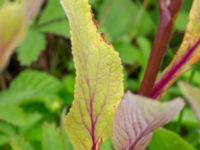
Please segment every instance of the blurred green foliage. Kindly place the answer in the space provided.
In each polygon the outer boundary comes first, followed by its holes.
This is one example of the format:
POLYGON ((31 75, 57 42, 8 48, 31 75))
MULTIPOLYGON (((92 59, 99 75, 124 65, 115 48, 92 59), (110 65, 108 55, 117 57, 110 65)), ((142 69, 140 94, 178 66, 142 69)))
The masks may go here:
POLYGON ((158 129, 154 134, 150 143, 149 148, 151 150, 175 150, 179 149, 184 150, 195 150, 194 147, 193 147, 188 143, 176 134, 175 133, 165 129, 158 129))
MULTIPOLYGON (((10 64, 6 71, 1 75, 0 110, 0 150, 72 150, 73 148, 68 138, 63 126, 63 114, 70 109, 73 99, 73 95, 75 75, 73 60, 71 53, 70 35, 68 22, 60 5, 58 0, 47 0, 37 17, 30 27, 27 35, 24 40, 18 48, 16 54, 12 59, 10 64)), ((125 76, 124 83, 126 90, 131 90, 137 93, 145 69, 159 18, 158 17, 157 1, 153 0, 90 0, 95 17, 99 25, 99 31, 104 33, 107 40, 114 45, 115 48, 119 53, 125 68, 124 72, 125 76)), ((188 106, 182 113, 177 116, 173 122, 166 126, 167 129, 160 129, 153 135, 153 139, 149 148, 151 150, 157 150, 160 144, 159 150, 165 150, 180 149, 181 144, 185 150, 192 150, 193 148, 200 149, 200 133, 199 124, 188 106)), ((181 42, 188 19, 188 14, 191 6, 192 0, 183 0, 183 5, 178 17, 172 37, 172 40, 168 46, 168 50, 162 68, 168 64, 179 46, 181 42)), ((200 67, 197 65, 194 69, 183 76, 182 79, 190 81, 194 84, 200 86, 200 67)), ((164 99, 171 99, 176 96, 181 96, 180 91, 175 84, 169 91, 164 99)), ((102 144, 102 150, 112 150, 111 139, 102 144)), ((8 0, 0 0, 1 5, 8 0)))

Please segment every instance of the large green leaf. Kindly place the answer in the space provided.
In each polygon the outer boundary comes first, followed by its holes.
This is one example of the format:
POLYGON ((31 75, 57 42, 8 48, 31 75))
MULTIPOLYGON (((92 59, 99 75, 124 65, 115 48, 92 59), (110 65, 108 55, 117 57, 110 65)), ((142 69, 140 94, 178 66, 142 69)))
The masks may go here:
POLYGON ((105 0, 107 1, 103 1, 103 4, 99 11, 98 18, 99 23, 100 21, 100 30, 107 34, 107 36, 112 40, 110 41, 115 41, 126 36, 127 36, 127 34, 131 26, 135 16, 137 13, 138 9, 136 5, 130 0, 105 0))
POLYGON ((41 72, 39 71, 27 70, 23 72, 12 82, 8 91, 0 93, 0 105, 9 105, 26 103, 35 102, 42 102, 46 104, 46 106, 50 108, 55 106, 60 105, 60 99, 57 95, 57 93, 60 89, 61 88, 61 84, 57 79, 46 73, 41 72))
POLYGON ((150 143, 149 148, 151 150, 195 150, 195 148, 182 138, 180 136, 173 132, 165 129, 158 129, 153 135, 152 139, 150 143))
POLYGON ((45 93, 54 93, 58 91, 60 87, 61 83, 60 84, 59 80, 48 74, 43 72, 31 70, 27 70, 23 72, 11 83, 9 90, 11 91, 26 90, 35 90, 45 93))
MULTIPOLYGON (((124 1, 118 0, 108 0, 106 1, 102 1, 103 3, 98 11, 98 20, 100 23, 100 30, 105 32, 112 42, 114 42, 118 40, 128 40, 130 41, 133 37, 138 36, 143 36, 149 34, 153 29, 153 22, 149 13, 149 12, 146 11, 145 6, 141 5, 137 5, 139 4, 130 0, 122 0, 124 1)), ((145 1, 145 5, 146 3, 148 5, 149 2, 145 1)))
POLYGON ((121 58, 123 63, 125 64, 129 64, 132 65, 139 61, 139 50, 131 45, 130 43, 116 43, 118 44, 114 44, 114 46, 119 53, 120 57, 121 58))

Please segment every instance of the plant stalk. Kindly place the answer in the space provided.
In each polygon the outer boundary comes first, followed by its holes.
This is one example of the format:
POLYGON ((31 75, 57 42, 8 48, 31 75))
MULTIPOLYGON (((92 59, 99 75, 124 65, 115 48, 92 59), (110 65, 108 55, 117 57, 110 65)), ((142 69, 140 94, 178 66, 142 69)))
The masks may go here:
POLYGON ((160 16, 160 19, 157 32, 153 44, 150 56, 148 62, 144 77, 139 91, 139 95, 150 97, 152 90, 154 85, 161 65, 167 49, 167 46, 169 42, 171 35, 173 31, 173 26, 176 19, 176 17, 180 9, 182 2, 182 0, 158 0, 160 16))

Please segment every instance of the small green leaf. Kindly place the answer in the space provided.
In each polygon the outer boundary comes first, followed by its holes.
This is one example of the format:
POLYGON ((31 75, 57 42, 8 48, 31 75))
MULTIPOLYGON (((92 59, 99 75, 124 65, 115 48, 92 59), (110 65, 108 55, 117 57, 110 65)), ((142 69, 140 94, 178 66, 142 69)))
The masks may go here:
POLYGON ((69 23, 64 19, 50 23, 47 24, 38 28, 38 30, 44 33, 48 33, 57 35, 62 36, 68 38, 70 36, 69 29, 69 23))
POLYGON ((68 38, 70 34, 69 33, 69 24, 67 20, 66 19, 65 14, 58 0, 48 0, 47 5, 44 10, 39 20, 38 25, 39 23, 38 30, 45 33, 49 33, 61 36, 66 37, 68 38))
POLYGON ((30 143, 26 141, 23 137, 17 136, 18 137, 13 137, 11 140, 11 144, 12 150, 34 150, 30 143))
POLYGON ((173 132, 165 129, 158 129, 153 135, 152 139, 150 143, 149 148, 151 150, 195 150, 195 148, 186 141, 180 137, 180 136, 173 132))
POLYGON ((65 14, 59 2, 59 0, 48 0, 47 5, 44 10, 39 20, 39 24, 42 24, 47 23, 51 21, 54 21, 58 19, 63 19, 65 18, 65 14))
POLYGON ((39 55, 41 51, 45 49, 46 45, 46 43, 45 36, 37 31, 35 30, 30 30, 27 35, 25 39, 18 49, 17 51, 19 60, 22 65, 29 65, 33 62, 37 60, 39 55))
POLYGON ((61 135, 61 132, 59 128, 58 128, 53 124, 45 124, 43 128, 43 132, 42 145, 42 149, 45 150, 65 150, 65 147, 63 139, 61 135))

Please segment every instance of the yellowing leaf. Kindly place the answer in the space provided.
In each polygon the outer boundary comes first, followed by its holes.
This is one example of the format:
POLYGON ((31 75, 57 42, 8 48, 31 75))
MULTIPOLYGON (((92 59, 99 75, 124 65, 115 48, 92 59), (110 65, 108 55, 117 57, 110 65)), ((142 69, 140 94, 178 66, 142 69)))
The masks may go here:
POLYGON ((15 48, 19 43, 23 37, 26 31, 27 25, 28 25, 26 22, 26 18, 24 14, 23 7, 21 4, 15 3, 9 3, 0 7, 0 42, 0 72, 3 70, 7 63, 11 54, 12 54, 15 48))
POLYGON ((200 121, 200 89, 189 84, 185 82, 181 82, 180 81, 179 86, 183 94, 186 98, 192 107, 192 108, 195 113, 195 116, 196 114, 198 120, 200 121))
POLYGON ((198 61, 200 57, 199 55, 200 35, 200 12, 199 14, 200 6, 200 0, 193 0, 193 5, 191 11, 190 10, 189 20, 183 41, 177 53, 172 61, 169 66, 165 69, 160 78, 154 87, 153 91, 152 92, 152 97, 155 98, 161 97, 166 90, 184 73, 193 67, 191 66, 198 61))
POLYGON ((178 98, 178 99, 172 101, 167 103, 161 103, 157 101, 147 98, 136 95, 132 95, 129 91, 124 97, 117 110, 114 121, 113 126, 113 144, 115 148, 115 150, 144 150, 148 143, 154 130, 166 124, 183 108, 184 104, 183 100, 178 98))
POLYGON ((31 0, 25 0, 21 2, 9 2, 0 7, 0 72, 2 71, 7 64, 11 55, 14 51, 15 49, 22 40, 25 34, 26 34, 27 28, 30 23, 31 19, 36 15, 39 10, 39 9, 43 3, 43 0, 39 0, 35 1, 31 0))
MULTIPOLYGON (((174 63, 179 61, 184 57, 182 56, 186 55, 190 47, 191 48, 200 38, 200 15, 199 11, 200 7, 200 1, 198 0, 193 0, 193 5, 190 12, 188 25, 187 26, 184 38, 179 50, 178 51, 171 64, 172 67, 174 63)), ((188 70, 186 69, 192 67, 189 65, 192 65, 188 63, 181 69, 186 70, 188 70)), ((193 56, 195 56, 200 51, 196 50, 193 52, 193 56)))
POLYGON ((61 0, 62 4, 67 15, 70 23, 71 29, 71 33, 72 47, 74 58, 76 70, 76 78, 75 91, 74 102, 72 107, 66 119, 66 127, 72 142, 76 150, 96 150, 100 147, 100 143, 106 138, 111 135, 111 130, 114 112, 115 112, 115 108, 118 104, 123 94, 123 83, 122 66, 117 52, 115 52, 112 46, 106 43, 99 33, 98 35, 96 26, 92 19, 91 9, 88 0, 61 0))

